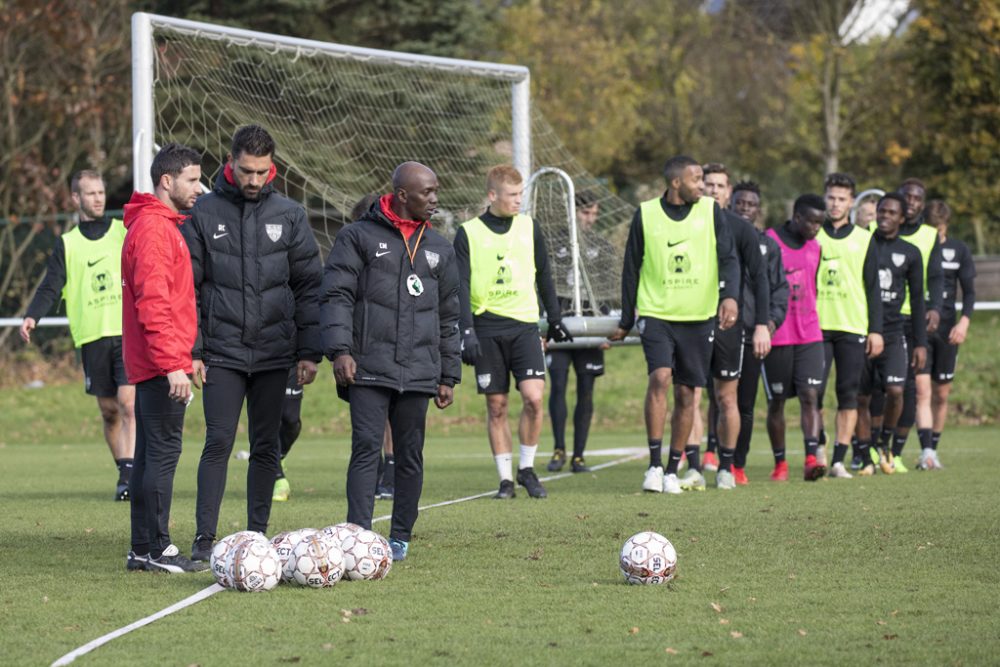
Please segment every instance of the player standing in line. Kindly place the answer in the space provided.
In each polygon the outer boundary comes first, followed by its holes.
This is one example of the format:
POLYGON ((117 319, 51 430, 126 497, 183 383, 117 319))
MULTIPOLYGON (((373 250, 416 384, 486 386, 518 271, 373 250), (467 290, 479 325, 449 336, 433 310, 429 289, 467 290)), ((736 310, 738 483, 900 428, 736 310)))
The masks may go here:
POLYGON ((876 210, 876 199, 868 197, 858 205, 854 221, 855 225, 872 233, 872 227, 876 222, 877 211, 876 210))
POLYGON ((58 300, 65 300, 72 338, 81 355, 85 378, 85 392, 96 397, 103 421, 103 433, 118 470, 118 479, 113 499, 120 501, 129 500, 129 479, 133 465, 135 439, 134 388, 127 380, 122 358, 122 328, 121 250, 126 231, 122 221, 105 216, 105 185, 100 174, 90 169, 75 173, 71 181, 71 194, 78 213, 79 225, 56 239, 44 278, 28 307, 20 329, 20 336, 27 344, 39 320, 46 315, 58 300))
MULTIPOLYGON (((732 468, 739 435, 741 421, 738 400, 738 386, 743 364, 745 336, 744 327, 741 322, 737 325, 724 330, 717 325, 715 332, 709 382, 708 445, 704 463, 705 470, 712 470, 710 463, 714 463, 719 472, 718 487, 723 488, 735 488, 736 480, 732 468), (722 461, 714 461, 716 448, 722 461)), ((770 352, 771 334, 768 328, 769 310, 769 288, 766 263, 760 251, 759 236, 752 224, 737 214, 729 210, 732 188, 728 171, 722 163, 710 163, 703 166, 706 195, 715 199, 722 210, 722 215, 729 225, 740 266, 740 278, 738 304, 744 319, 751 318, 750 339, 752 356, 762 360, 770 352), (752 312, 747 312, 743 295, 748 292, 752 294, 752 312)), ((696 406, 700 391, 696 390, 696 406)))
MULTIPOLYGON (((911 348, 905 334, 907 319, 919 324, 925 321, 922 259, 919 249, 899 236, 907 201, 897 193, 889 193, 880 199, 877 208, 878 229, 874 236, 879 262, 879 281, 883 310, 884 349, 881 355, 867 360, 862 377, 859 399, 859 411, 867 410, 872 388, 877 385, 883 389, 886 397, 883 425, 877 445, 881 454, 879 465, 884 473, 893 474, 894 468, 889 450, 890 440, 902 412, 903 392, 908 368, 920 368, 925 364, 927 335, 923 326, 913 327, 915 346, 911 348), (904 314, 901 307, 909 294, 911 314, 904 314)), ((867 422, 859 420, 859 452, 865 464, 858 474, 866 477, 874 473, 874 466, 869 460, 869 449, 872 445, 872 433, 865 430, 867 422)))
POLYGON ((274 138, 259 125, 246 125, 235 132, 227 162, 217 178, 213 192, 198 199, 185 235, 189 246, 200 313, 199 336, 194 349, 195 386, 202 386, 207 435, 198 470, 196 531, 191 558, 207 561, 210 557, 225 489, 228 462, 244 402, 247 406, 250 452, 247 476, 247 530, 265 533, 269 520, 277 471, 280 466, 279 427, 289 369, 296 366, 299 385, 312 383, 321 354, 318 302, 322 271, 318 248, 304 208, 275 191, 274 138))
POLYGON ((489 439, 500 482, 495 499, 508 499, 516 496, 512 470, 513 444, 508 418, 508 397, 512 373, 523 404, 518 431, 520 442, 517 481, 534 498, 543 498, 548 495, 533 469, 543 420, 542 404, 545 380, 545 360, 538 329, 539 310, 536 287, 546 311, 548 322, 547 339, 559 342, 572 341, 572 337, 563 325, 544 240, 540 227, 530 216, 519 213, 524 186, 521 174, 509 164, 491 168, 486 178, 488 209, 482 215, 461 224, 454 241, 460 284, 462 347, 462 362, 475 366, 478 392, 486 395, 489 439))
POLYGON ((405 560, 417 515, 423 480, 423 453, 428 405, 432 396, 436 407, 443 410, 453 402, 453 388, 461 379, 458 278, 454 254, 450 243, 430 227, 430 220, 438 206, 438 179, 432 170, 414 161, 398 165, 392 176, 393 192, 380 197, 360 219, 339 231, 324 269, 322 312, 324 354, 332 360, 339 396, 349 401, 352 427, 351 457, 347 477, 348 521, 370 529, 374 507, 378 465, 387 419, 391 426, 396 457, 395 490, 389 541, 395 561, 405 560))
MULTIPOLYGON (((754 181, 738 182, 733 190, 732 209, 754 226, 758 245, 767 268, 769 291, 768 331, 772 336, 784 321, 788 306, 789 287, 781 260, 780 247, 763 229, 759 186, 754 181)), ((733 466, 734 479, 739 486, 748 484, 745 468, 753 431, 754 413, 763 358, 754 347, 752 338, 744 336, 743 360, 738 386, 738 404, 740 416, 740 426, 733 466)), ((742 323, 748 333, 752 332, 756 325, 754 293, 745 283, 743 289, 744 305, 742 323)))
MULTIPOLYGON (((826 219, 817 237, 821 248, 821 258, 817 283, 817 309, 823 337, 824 359, 823 383, 820 388, 818 403, 820 410, 821 448, 823 443, 823 398, 832 367, 836 364, 837 371, 836 384, 837 408, 834 452, 829 475, 836 478, 852 478, 843 462, 857 424, 857 395, 866 358, 878 357, 882 351, 882 303, 879 289, 877 252, 871 233, 850 223, 849 214, 854 202, 855 182, 848 174, 832 173, 825 180, 826 219)), ((822 464, 826 457, 817 456, 822 464)))
MULTIPOLYGON (((912 350, 916 343, 915 333, 910 329, 925 326, 927 334, 933 335, 939 327, 943 286, 942 259, 937 230, 925 223, 924 209, 926 198, 926 188, 920 180, 911 178, 904 181, 898 191, 906 200, 905 221, 899 232, 899 237, 920 249, 923 266, 923 283, 925 287, 926 326, 915 319, 907 319, 906 332, 908 345, 912 350)), ((921 450, 931 447, 933 422, 931 407, 931 369, 927 362, 909 372, 904 393, 904 404, 902 413, 892 441, 892 454, 896 472, 902 473, 909 472, 900 458, 911 427, 916 423, 921 450)), ((906 296, 901 311, 905 316, 910 314, 910 295, 906 296)))
POLYGON ((185 224, 185 217, 178 212, 192 208, 200 192, 201 156, 188 147, 172 143, 163 147, 154 158, 150 169, 155 194, 135 192, 125 207, 124 224, 127 230, 121 253, 123 359, 128 380, 135 386, 136 440, 134 465, 130 481, 131 515, 131 547, 126 559, 126 569, 181 573, 205 570, 208 564, 191 562, 171 541, 169 527, 174 475, 181 451, 185 410, 191 399, 192 350, 197 334, 197 315, 190 254, 178 227, 185 224))
POLYGON ((779 245, 790 294, 787 316, 772 338, 772 350, 764 362, 764 380, 768 401, 767 426, 776 466, 771 476, 772 481, 788 481, 786 452, 784 408, 787 398, 795 394, 799 400, 805 448, 804 480, 813 481, 825 475, 826 469, 817 459, 819 428, 818 396, 823 374, 823 339, 816 307, 817 273, 821 258, 820 245, 815 239, 825 218, 825 202, 818 194, 804 194, 795 201, 792 219, 780 228, 772 228, 767 232, 779 245))
MULTIPOLYGON (((650 457, 642 488, 646 491, 679 494, 683 488, 676 472, 690 434, 696 406, 694 401, 695 387, 705 387, 709 376, 716 318, 722 331, 738 325, 737 293, 741 274, 729 226, 716 200, 703 196, 704 183, 702 166, 690 156, 674 156, 665 163, 664 175, 668 188, 662 197, 642 202, 632 221, 626 246, 622 276, 622 315, 617 330, 608 338, 613 341, 623 340, 634 323, 640 335, 649 373, 644 413, 650 457), (667 391, 673 384, 674 392, 669 458, 665 471, 662 461, 662 445, 667 409, 667 391)), ((690 489, 705 489, 697 449, 687 449, 690 489)))
POLYGON ((948 409, 948 400, 954 377, 959 346, 966 340, 975 304, 975 282, 976 271, 971 252, 964 242, 948 235, 951 209, 943 200, 931 200, 927 206, 927 222, 938 231, 941 250, 943 279, 944 283, 941 322, 937 330, 929 339, 928 354, 932 371, 933 395, 932 399, 933 429, 930 449, 923 448, 918 468, 929 470, 943 468, 936 452, 945 425, 948 409), (962 293, 962 315, 956 320, 957 289, 960 284, 962 293))
MULTIPOLYGON (((576 377, 576 404, 573 417, 574 436, 571 469, 574 473, 590 472, 590 468, 585 464, 584 455, 593 412, 593 395, 596 379, 604 374, 604 351, 608 345, 596 348, 568 349, 549 349, 546 356, 551 383, 549 410, 554 440, 553 455, 546 468, 550 472, 560 472, 566 461, 565 428, 568 414, 566 398, 570 365, 574 370, 576 377)), ((599 204, 595 195, 587 189, 576 194, 575 200, 580 256, 590 262, 608 261, 616 257, 615 249, 609 242, 592 230, 599 217, 599 204)), ((571 248, 564 246, 556 249, 555 258, 568 264, 572 256, 571 248)), ((599 312, 594 304, 583 302, 582 309, 584 316, 608 315, 608 312, 599 312)), ((559 298, 562 315, 572 315, 572 299, 559 298)), ((567 266, 566 275, 571 290, 573 277, 571 267, 567 266)))

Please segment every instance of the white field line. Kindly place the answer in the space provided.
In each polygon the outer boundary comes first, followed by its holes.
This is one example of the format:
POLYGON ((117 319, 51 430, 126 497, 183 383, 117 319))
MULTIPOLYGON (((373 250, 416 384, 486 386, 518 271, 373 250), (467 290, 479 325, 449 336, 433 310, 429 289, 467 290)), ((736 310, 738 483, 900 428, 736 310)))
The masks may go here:
MULTIPOLYGON (((212 584, 201 591, 155 613, 102 636, 66 654, 53 663, 51 667, 59 667, 70 664, 77 658, 132 631, 140 628, 201 601, 226 589, 217 584, 212 584)), ((619 459, 590 467, 596 471, 631 461, 645 455, 645 450, 634 449, 602 450, 604 452, 619 452, 629 454, 619 459)), ((444 501, 420 507, 420 511, 452 505, 493 495, 495 490, 456 499, 444 501)), ((540 478, 544 482, 570 477, 573 473, 567 472, 540 478)), ((373 519, 373 523, 389 520, 392 515, 385 515, 373 519)), ((596 451, 591 453, 597 455, 596 451)))

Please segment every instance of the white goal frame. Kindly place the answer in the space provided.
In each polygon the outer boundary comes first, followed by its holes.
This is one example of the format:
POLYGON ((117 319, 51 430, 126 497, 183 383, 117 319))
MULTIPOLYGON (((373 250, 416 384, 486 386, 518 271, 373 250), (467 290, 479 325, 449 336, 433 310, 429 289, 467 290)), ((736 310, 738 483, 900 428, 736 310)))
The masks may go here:
POLYGON ((522 66, 439 57, 350 46, 283 36, 146 13, 134 13, 132 19, 133 150, 133 176, 135 191, 152 192, 150 166, 155 153, 153 145, 161 143, 155 135, 154 96, 154 28, 167 27, 177 32, 192 34, 240 45, 252 45, 278 51, 288 51, 302 57, 311 57, 321 53, 366 62, 380 62, 414 68, 456 72, 511 82, 511 104, 513 165, 527 181, 532 169, 530 87, 530 71, 522 66))

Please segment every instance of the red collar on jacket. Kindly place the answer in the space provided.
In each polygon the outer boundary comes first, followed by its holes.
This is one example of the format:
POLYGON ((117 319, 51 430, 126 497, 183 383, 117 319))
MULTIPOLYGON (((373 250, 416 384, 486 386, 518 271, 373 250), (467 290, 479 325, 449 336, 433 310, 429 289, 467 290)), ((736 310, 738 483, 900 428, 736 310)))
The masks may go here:
POLYGON ((128 202, 124 207, 123 223, 126 228, 130 227, 141 215, 155 215, 172 221, 181 226, 187 219, 186 215, 174 211, 160 200, 154 194, 135 191, 128 202))
POLYGON ((425 223, 420 221, 404 219, 397 215, 392 209, 392 204, 394 195, 390 193, 381 196, 379 200, 380 208, 383 214, 402 234, 405 240, 409 241, 410 237, 421 225, 426 224, 429 228, 432 224, 428 221, 425 223))

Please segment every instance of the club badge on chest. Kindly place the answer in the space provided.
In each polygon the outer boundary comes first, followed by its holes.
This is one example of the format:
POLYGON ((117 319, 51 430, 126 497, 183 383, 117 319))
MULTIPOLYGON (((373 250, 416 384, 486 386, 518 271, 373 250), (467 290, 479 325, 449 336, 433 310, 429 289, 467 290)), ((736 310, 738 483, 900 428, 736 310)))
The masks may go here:
POLYGON ((406 282, 407 290, 410 295, 414 297, 418 297, 423 294, 424 288, 420 278, 414 273, 412 273, 407 277, 406 282))

